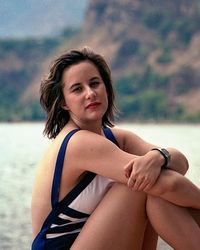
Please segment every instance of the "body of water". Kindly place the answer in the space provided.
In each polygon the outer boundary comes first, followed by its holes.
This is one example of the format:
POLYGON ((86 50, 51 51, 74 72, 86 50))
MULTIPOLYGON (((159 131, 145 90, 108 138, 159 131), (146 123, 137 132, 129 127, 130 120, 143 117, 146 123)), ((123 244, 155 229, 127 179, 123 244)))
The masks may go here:
MULTIPOLYGON (((43 137, 42 132, 44 127, 44 123, 18 123, 20 124, 1 123, 0 127, 0 210, 0 250, 25 250, 30 249, 31 239, 31 216, 30 212, 31 198, 31 191, 37 163, 48 146, 49 141, 43 137)), ((158 145, 165 147, 171 146, 175 147, 184 153, 187 157, 190 163, 190 168, 186 176, 200 187, 200 156, 199 152, 200 146, 200 125, 186 125, 154 124, 119 124, 120 127, 133 131, 146 140, 158 145)), ((158 250, 171 249, 160 240, 158 250)))

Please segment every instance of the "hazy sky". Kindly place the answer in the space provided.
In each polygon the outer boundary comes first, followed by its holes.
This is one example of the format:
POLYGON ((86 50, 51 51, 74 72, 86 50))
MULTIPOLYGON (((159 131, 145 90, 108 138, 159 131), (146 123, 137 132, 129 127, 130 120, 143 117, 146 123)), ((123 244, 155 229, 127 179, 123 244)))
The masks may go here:
POLYGON ((85 9, 89 0, 0 0, 0 38, 7 37, 22 37, 31 36, 46 35, 58 32, 63 28, 69 26, 79 26, 83 20, 84 16, 85 9))

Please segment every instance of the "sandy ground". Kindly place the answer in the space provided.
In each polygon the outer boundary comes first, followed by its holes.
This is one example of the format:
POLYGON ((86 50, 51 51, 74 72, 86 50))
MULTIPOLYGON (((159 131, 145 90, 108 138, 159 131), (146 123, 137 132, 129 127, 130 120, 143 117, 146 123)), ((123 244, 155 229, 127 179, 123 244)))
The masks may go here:
POLYGON ((161 239, 159 238, 157 249, 158 250, 172 250, 172 248, 161 239))

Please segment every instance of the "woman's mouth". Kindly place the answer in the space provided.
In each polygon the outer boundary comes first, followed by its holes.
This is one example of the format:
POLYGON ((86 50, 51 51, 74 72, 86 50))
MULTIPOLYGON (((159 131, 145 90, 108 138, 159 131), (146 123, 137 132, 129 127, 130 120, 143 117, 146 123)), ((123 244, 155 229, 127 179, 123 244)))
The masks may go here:
POLYGON ((93 102, 89 103, 86 107, 86 109, 91 108, 93 108, 98 106, 102 103, 98 102, 93 102))

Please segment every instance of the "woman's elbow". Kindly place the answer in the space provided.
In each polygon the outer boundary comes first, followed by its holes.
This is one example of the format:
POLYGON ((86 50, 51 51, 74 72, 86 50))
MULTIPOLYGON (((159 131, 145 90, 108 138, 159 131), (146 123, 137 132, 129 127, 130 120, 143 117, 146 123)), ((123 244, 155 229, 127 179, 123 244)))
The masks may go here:
POLYGON ((179 167, 179 171, 178 172, 183 175, 185 175, 187 172, 189 168, 189 163, 186 157, 181 152, 177 152, 178 156, 177 158, 179 159, 179 165, 178 163, 179 167))
POLYGON ((184 173, 183 174, 185 175, 189 168, 189 163, 186 157, 185 158, 184 169, 184 173))
POLYGON ((181 175, 185 175, 189 168, 189 164, 187 159, 185 155, 181 152, 178 150, 174 148, 167 148, 169 151, 171 155, 171 162, 169 166, 170 169, 175 171, 181 174, 181 175))

